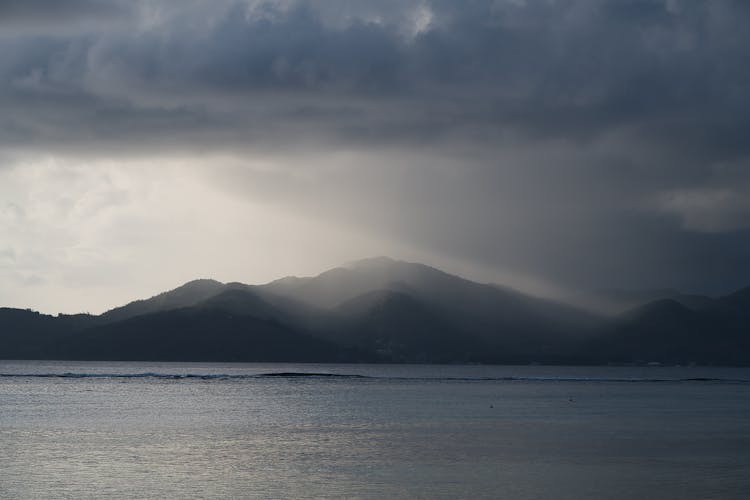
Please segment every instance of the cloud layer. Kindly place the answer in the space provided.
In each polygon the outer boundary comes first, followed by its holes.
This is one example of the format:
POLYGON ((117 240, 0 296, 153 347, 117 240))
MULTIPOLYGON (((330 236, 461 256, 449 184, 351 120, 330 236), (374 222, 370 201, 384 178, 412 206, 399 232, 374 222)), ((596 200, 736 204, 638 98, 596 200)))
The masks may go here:
MULTIPOLYGON (((145 161, 152 169, 189 157, 177 175, 194 179, 216 196, 264 205, 266 213, 300 213, 347 233, 354 230, 382 243, 382 251, 408 248, 447 261, 557 288, 675 286, 694 291, 721 292, 750 283, 750 140, 750 34, 750 6, 744 1, 631 0, 617 3, 590 0, 402 1, 133 1, 20 2, 0 0, 0 175, 15 179, 17 194, 60 184, 43 157, 79 165, 92 184, 80 196, 91 196, 103 186, 86 164, 128 165, 145 161), (32 181, 19 172, 32 167, 39 173, 32 181)), ((119 193, 100 194, 104 204, 127 197, 136 211, 142 182, 119 193)), ((0 200, 5 215, 38 210, 28 196, 25 201, 0 200)), ((0 263, 20 256, 23 245, 19 235, 0 247, 0 263)), ((113 233, 129 231, 118 222, 108 221, 113 233)), ((349 244, 330 237, 330 249, 349 244)), ((226 245, 240 244, 227 235, 226 245)), ((97 251, 109 253, 103 241, 97 251)))

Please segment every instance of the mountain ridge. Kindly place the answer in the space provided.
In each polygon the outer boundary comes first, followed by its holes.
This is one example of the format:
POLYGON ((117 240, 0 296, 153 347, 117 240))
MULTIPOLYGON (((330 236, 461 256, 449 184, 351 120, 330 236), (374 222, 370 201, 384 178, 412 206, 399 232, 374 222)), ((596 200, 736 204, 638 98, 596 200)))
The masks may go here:
POLYGON ((681 300, 678 291, 676 298, 659 298, 608 318, 550 300, 533 297, 505 287, 474 282, 426 265, 378 257, 348 263, 310 277, 285 277, 260 286, 201 278, 146 299, 137 300, 97 315, 47 315, 18 309, 0 308, 0 358, 203 360, 251 361, 355 361, 431 363, 515 363, 590 364, 658 362, 688 364, 750 364, 750 286, 716 299, 704 298, 694 304, 681 300))

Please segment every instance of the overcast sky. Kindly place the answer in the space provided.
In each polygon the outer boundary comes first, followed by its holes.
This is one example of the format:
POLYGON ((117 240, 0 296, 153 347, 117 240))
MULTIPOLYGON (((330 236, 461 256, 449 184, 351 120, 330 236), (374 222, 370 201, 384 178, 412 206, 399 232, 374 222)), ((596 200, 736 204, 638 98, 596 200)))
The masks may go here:
POLYGON ((176 1, 0 0, 0 305, 59 312, 99 311, 203 277, 257 283, 290 274, 313 274, 350 260, 377 255, 422 261, 483 281, 494 281, 548 296, 593 289, 670 287, 716 295, 750 284, 750 2, 743 0, 466 0, 176 1))

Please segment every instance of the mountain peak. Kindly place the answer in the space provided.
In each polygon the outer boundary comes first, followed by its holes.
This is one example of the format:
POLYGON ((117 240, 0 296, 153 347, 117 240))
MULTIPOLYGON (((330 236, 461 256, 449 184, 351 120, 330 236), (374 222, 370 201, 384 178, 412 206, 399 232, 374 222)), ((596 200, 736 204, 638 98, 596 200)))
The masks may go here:
POLYGON ((211 284, 219 284, 219 285, 223 284, 223 283, 217 280, 210 278, 197 278, 187 282, 183 285, 182 286, 192 285, 211 284))
POLYGON ((218 288, 224 285, 223 283, 213 279, 207 278, 199 278, 187 282, 180 286, 170 291, 164 293, 169 293, 174 292, 179 290, 183 290, 205 288, 218 288))
POLYGON ((392 275, 392 277, 399 277, 404 274, 415 275, 420 275, 429 274, 446 278, 468 281, 459 275, 454 275, 423 263, 400 260, 385 256, 378 256, 358 260, 351 262, 346 265, 336 269, 340 270, 355 271, 362 273, 380 273, 392 275))

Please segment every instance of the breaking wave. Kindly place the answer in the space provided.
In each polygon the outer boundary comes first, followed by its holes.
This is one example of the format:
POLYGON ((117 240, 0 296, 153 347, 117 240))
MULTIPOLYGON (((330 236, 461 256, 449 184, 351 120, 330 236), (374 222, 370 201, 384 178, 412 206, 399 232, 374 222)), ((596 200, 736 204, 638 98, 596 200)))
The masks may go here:
POLYGON ((245 380, 275 378, 300 379, 328 379, 404 381, 447 382, 541 382, 554 383, 558 382, 577 383, 717 383, 750 384, 750 379, 703 377, 675 378, 615 377, 519 376, 484 377, 424 377, 378 376, 321 372, 294 372, 284 371, 278 372, 247 374, 205 373, 167 373, 153 372, 131 373, 78 373, 74 372, 54 373, 0 373, 0 378, 48 378, 71 379, 158 379, 181 380, 245 380))

